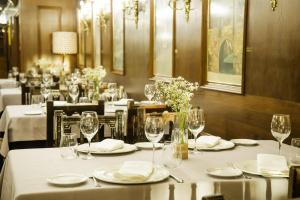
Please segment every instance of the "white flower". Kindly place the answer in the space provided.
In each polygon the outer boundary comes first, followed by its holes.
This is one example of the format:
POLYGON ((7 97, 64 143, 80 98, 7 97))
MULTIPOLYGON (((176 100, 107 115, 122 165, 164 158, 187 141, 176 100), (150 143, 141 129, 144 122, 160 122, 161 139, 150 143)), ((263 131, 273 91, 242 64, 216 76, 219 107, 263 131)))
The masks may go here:
POLYGON ((86 78, 88 79, 86 80, 97 82, 99 83, 106 75, 106 70, 102 67, 104 66, 98 66, 94 68, 85 68, 83 69, 83 73, 84 73, 86 78))

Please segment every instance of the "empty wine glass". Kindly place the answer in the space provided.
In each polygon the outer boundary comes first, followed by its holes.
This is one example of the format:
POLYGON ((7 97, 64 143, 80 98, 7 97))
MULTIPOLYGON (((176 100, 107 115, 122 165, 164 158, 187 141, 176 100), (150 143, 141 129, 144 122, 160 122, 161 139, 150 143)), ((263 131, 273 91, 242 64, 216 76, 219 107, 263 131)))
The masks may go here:
POLYGON ((41 94, 44 98, 45 104, 47 100, 49 95, 50 95, 51 90, 50 89, 47 85, 43 84, 41 84, 40 94, 41 92, 41 94))
POLYGON ((52 79, 52 75, 49 73, 43 73, 42 78, 43 84, 44 84, 49 87, 50 86, 51 86, 53 80, 52 79))
POLYGON ((91 155, 90 148, 90 144, 92 139, 96 134, 98 132, 99 126, 98 116, 96 112, 92 111, 85 111, 83 112, 82 113, 80 123, 80 129, 83 135, 87 138, 88 142, 88 153, 86 157, 83 158, 86 159, 91 159, 94 157, 91 155))
POLYGON ((194 138, 194 147, 193 151, 190 152, 193 154, 197 154, 197 147, 196 142, 198 134, 202 132, 205 126, 205 122, 204 111, 198 107, 192 107, 189 112, 188 117, 188 127, 189 131, 193 134, 194 138))
POLYGON ((76 103, 76 100, 79 95, 79 89, 78 85, 75 84, 71 84, 69 87, 69 94, 72 99, 72 103, 76 104, 74 103, 76 103))
POLYGON ((155 115, 149 115, 146 117, 145 126, 145 134, 148 140, 152 143, 153 147, 152 162, 153 165, 154 163, 155 144, 156 143, 158 143, 162 138, 164 134, 164 124, 162 118, 162 117, 155 115))
POLYGON ((281 154, 281 147, 284 140, 290 135, 291 129, 290 116, 285 114, 274 114, 272 118, 271 127, 271 131, 273 136, 279 143, 279 154, 281 154))
POLYGON ((155 94, 155 86, 152 84, 146 84, 144 89, 144 93, 146 97, 147 97, 149 101, 151 101, 155 94))

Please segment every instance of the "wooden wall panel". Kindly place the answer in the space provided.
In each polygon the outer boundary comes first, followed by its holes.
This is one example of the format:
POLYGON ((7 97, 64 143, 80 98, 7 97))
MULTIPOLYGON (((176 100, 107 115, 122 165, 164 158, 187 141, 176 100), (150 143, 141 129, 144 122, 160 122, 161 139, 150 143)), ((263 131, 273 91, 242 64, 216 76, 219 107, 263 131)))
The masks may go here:
MULTIPOLYGON (((20 37, 21 59, 21 70, 24 71, 28 68, 34 66, 37 60, 40 58, 39 53, 43 54, 44 53, 50 55, 49 53, 52 48, 50 45, 53 43, 49 41, 49 36, 52 32, 58 28, 58 20, 60 14, 61 16, 60 18, 61 28, 62 31, 76 31, 76 14, 77 0, 63 0, 65 1, 57 0, 20 0, 20 37), (61 9, 61 14, 56 10, 61 9), (39 40, 39 35, 40 35, 41 44, 39 40), (52 8, 56 8, 53 11, 52 8), (52 14, 54 16, 52 19, 52 14), (39 22, 41 23, 39 26, 39 22)), ((72 67, 76 66, 76 55, 72 55, 67 57, 70 61, 72 67)), ((62 56, 57 56, 53 55, 52 57, 54 62, 62 62, 62 56)))

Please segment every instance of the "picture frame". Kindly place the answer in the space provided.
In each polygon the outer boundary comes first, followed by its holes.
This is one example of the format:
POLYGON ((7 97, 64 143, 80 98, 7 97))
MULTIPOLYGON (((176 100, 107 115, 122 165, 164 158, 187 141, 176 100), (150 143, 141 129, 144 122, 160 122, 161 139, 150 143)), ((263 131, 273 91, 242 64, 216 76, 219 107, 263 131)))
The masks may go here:
POLYGON ((202 35, 204 59, 203 60, 203 79, 202 88, 215 90, 239 94, 243 94, 244 90, 244 62, 245 54, 246 20, 247 0, 204 0, 203 11, 204 15, 203 22, 203 31, 202 35))
POLYGON ((112 70, 111 68, 112 73, 122 75, 126 74, 125 73, 125 14, 123 10, 123 6, 120 2, 115 0, 111 0, 111 12, 112 20, 111 24, 112 24, 111 32, 111 36, 112 40, 111 39, 112 45, 111 43, 112 49, 112 62, 111 60, 112 66, 112 70))

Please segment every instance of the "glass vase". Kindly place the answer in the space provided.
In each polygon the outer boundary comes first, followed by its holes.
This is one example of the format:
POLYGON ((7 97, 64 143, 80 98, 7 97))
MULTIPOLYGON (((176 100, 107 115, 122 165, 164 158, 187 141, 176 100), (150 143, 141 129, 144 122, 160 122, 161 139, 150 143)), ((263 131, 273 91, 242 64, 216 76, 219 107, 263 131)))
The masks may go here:
POLYGON ((179 112, 181 113, 176 113, 174 125, 174 129, 172 133, 172 141, 176 144, 177 148, 176 149, 181 152, 179 152, 183 160, 184 159, 188 159, 188 132, 186 128, 187 114, 188 113, 183 113, 179 112))

